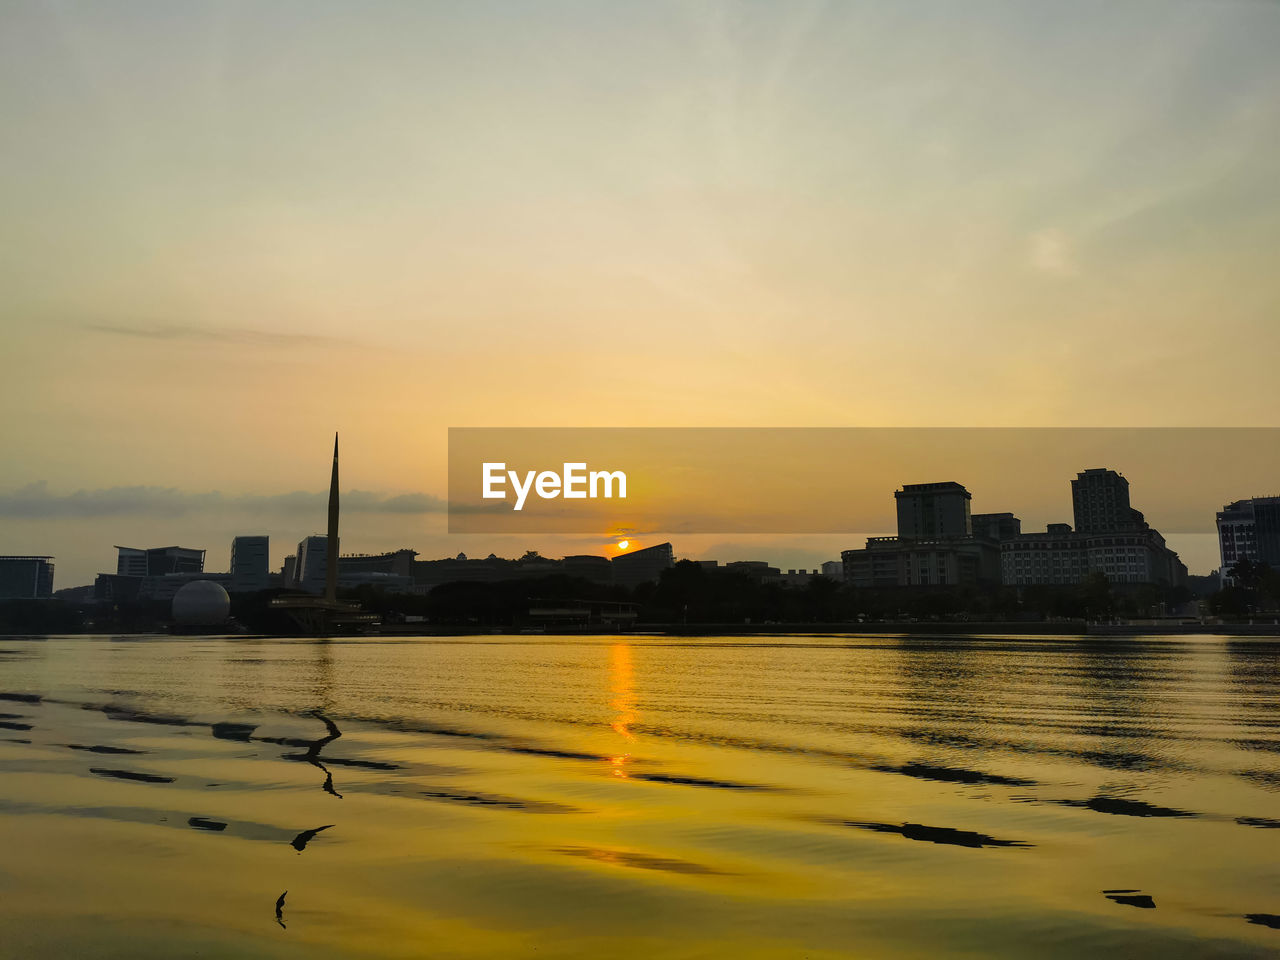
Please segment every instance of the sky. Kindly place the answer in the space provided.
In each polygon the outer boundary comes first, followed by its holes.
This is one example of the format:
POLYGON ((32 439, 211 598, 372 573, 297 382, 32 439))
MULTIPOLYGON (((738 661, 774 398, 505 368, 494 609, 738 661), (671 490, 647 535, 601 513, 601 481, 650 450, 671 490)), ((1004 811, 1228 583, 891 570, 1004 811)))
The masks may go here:
MULTIPOLYGON (((234 533, 271 533, 275 562, 325 522, 319 503, 334 430, 343 433, 343 489, 359 492, 344 520, 344 550, 413 546, 424 554, 604 551, 605 539, 522 542, 445 535, 447 431, 450 426, 1268 426, 1280 421, 1280 274, 1273 266, 1280 239, 1280 4, 1271 0, 759 3, 475 2, 4 2, 0 6, 0 334, 0 553, 55 553, 60 588, 114 567, 113 544, 204 546, 218 570, 234 533)), ((738 549, 809 567, 859 542, 780 540, 745 545, 721 539, 675 544, 684 556, 738 549)), ((1211 546, 1187 546, 1193 573, 1216 565, 1211 546)))

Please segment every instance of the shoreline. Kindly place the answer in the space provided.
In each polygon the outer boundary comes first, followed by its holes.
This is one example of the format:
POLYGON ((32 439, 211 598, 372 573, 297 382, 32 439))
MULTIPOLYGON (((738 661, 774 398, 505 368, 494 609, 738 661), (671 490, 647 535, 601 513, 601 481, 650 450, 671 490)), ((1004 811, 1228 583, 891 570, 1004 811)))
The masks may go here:
MULTIPOLYGON (((372 633, 334 633, 327 639, 520 636, 595 636, 624 638, 630 636, 725 637, 822 635, 833 636, 977 636, 1109 638, 1140 637, 1199 636, 1280 639, 1280 622, 1216 624, 1188 623, 1148 624, 1115 624, 1074 621, 1036 622, 983 621, 951 621, 905 622, 880 621, 863 623, 672 624, 668 623, 636 624, 628 630, 611 630, 604 627, 567 627, 540 629, 508 627, 485 629, 474 626, 414 624, 412 629, 393 629, 372 633)), ((293 635, 213 631, 198 633, 147 631, 128 636, 251 639, 289 638, 293 635)), ((123 635, 118 631, 60 634, 67 637, 106 637, 123 635)), ((39 636, 46 637, 54 634, 13 633, 0 635, 0 640, 39 636)))

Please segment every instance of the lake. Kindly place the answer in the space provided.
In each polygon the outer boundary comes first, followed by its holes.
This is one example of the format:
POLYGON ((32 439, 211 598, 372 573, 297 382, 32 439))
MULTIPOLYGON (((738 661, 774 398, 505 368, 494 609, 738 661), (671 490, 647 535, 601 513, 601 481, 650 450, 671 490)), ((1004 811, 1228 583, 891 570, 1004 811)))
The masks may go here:
POLYGON ((336 640, 124 637, 0 638, 0 949, 2 957, 566 957, 1272 957, 1280 955, 1280 640, 809 636, 725 638, 507 636, 336 640))

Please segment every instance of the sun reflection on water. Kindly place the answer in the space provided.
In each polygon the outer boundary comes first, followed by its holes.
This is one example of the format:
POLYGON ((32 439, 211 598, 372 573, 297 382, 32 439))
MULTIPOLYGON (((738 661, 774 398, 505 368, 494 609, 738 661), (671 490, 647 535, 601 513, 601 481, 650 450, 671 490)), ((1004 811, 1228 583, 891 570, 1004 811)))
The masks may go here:
MULTIPOLYGON (((634 742, 635 738, 629 726, 636 721, 633 681, 634 675, 631 647, 623 642, 610 647, 609 675, 611 699, 608 706, 618 712, 610 724, 612 730, 627 741, 634 742)), ((626 766, 631 760, 631 754, 626 752, 610 756, 614 776, 626 779, 626 766)))

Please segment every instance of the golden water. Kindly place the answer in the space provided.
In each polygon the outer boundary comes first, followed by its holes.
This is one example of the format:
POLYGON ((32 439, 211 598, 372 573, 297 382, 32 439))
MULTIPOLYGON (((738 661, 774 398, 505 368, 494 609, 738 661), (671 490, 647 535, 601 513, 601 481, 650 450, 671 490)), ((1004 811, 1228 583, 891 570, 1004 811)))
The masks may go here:
POLYGON ((780 638, 512 637, 327 641, 199 638, 0 638, 0 956, 9 957, 1125 957, 1280 956, 1280 642, 1200 637, 1126 640, 784 636, 780 638))

